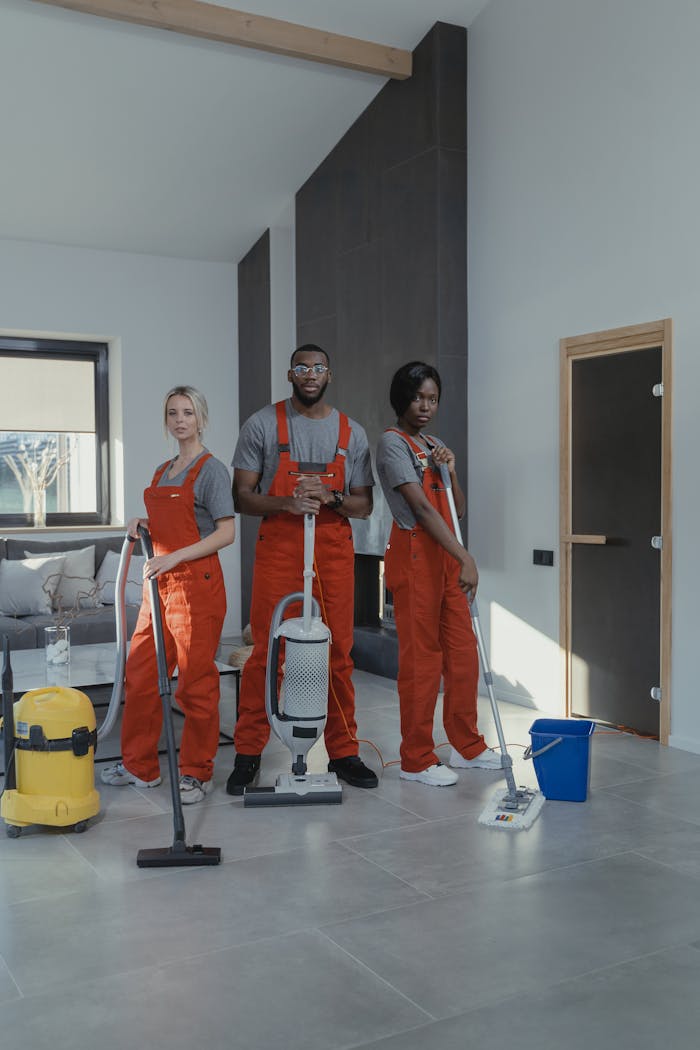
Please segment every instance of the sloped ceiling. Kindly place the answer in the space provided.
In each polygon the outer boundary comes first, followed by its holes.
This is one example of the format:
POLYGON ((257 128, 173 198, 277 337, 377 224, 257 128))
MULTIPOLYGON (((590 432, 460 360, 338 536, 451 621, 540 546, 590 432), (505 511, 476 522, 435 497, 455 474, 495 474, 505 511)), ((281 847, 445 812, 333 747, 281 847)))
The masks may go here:
MULTIPOLYGON (((294 193, 381 88, 382 78, 76 13, 27 0, 0 0, 0 237, 67 245, 219 261, 236 261, 288 205, 294 193)), ((220 4, 411 50, 437 20, 468 26, 488 0, 226 0, 220 4)))

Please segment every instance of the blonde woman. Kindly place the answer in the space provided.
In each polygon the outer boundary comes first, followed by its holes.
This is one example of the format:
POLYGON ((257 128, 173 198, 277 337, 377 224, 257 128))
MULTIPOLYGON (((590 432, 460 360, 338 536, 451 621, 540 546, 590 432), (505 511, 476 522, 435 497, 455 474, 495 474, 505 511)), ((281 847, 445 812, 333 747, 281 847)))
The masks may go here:
MULTIPOLYGON (((133 518, 128 525, 129 535, 136 536, 139 523, 149 527, 155 555, 144 564, 144 579, 157 578, 162 611, 168 673, 178 666, 177 701, 185 716, 180 749, 180 794, 183 805, 201 801, 211 788, 214 759, 219 739, 219 678, 215 658, 226 610, 225 587, 217 551, 235 541, 234 510, 228 469, 205 448, 201 440, 208 421, 207 400, 192 386, 176 386, 166 394, 164 405, 165 429, 178 443, 178 456, 158 466, 144 497, 148 518, 133 518)), ((145 582, 142 605, 127 660, 125 702, 121 739, 122 760, 102 770, 102 782, 118 786, 154 787, 161 783, 158 749, 162 720, 149 593, 145 582)))

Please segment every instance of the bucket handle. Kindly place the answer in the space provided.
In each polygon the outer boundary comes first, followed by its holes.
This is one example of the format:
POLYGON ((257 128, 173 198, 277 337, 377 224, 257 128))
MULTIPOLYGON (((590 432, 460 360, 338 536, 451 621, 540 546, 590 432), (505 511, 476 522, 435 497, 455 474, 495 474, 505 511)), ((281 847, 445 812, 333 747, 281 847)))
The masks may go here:
POLYGON ((563 741, 563 737, 559 737, 554 739, 538 750, 533 752, 531 746, 528 746, 525 750, 523 757, 526 760, 537 758, 549 750, 563 741))

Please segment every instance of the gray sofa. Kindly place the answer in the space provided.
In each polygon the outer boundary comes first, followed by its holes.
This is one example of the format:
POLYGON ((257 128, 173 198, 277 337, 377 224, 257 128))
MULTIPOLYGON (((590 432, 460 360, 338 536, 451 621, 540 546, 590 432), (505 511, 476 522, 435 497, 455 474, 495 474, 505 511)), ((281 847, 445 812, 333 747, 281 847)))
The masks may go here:
MULTIPOLYGON (((120 534, 108 537, 39 541, 16 537, 0 538, 0 559, 20 560, 25 558, 25 551, 36 557, 56 552, 76 551, 95 544, 95 570, 96 576, 108 551, 119 553, 122 548, 124 536, 120 534)), ((111 603, 89 608, 72 607, 61 616, 61 621, 70 624, 72 645, 114 641, 116 636, 115 606, 111 603)), ((0 612, 0 638, 4 633, 8 636, 12 650, 39 648, 44 646, 44 628, 59 621, 58 613, 8 616, 0 612)), ((133 604, 134 589, 131 585, 131 598, 127 597, 126 616, 128 638, 133 633, 139 609, 139 604, 133 604)), ((141 553, 137 544, 134 553, 141 553)), ((98 590, 96 597, 99 602, 101 596, 98 590)))

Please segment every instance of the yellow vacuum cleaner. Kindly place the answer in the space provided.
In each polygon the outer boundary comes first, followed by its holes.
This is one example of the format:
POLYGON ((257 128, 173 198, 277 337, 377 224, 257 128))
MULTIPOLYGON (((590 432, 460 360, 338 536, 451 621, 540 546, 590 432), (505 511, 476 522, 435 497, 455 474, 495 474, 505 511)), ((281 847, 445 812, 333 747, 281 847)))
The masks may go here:
POLYGON ((100 798, 94 787, 94 757, 97 735, 95 714, 89 698, 79 690, 65 687, 48 687, 29 690, 14 704, 8 639, 3 639, 2 707, 5 773, 4 789, 0 803, 0 815, 5 820, 8 837, 19 837, 22 828, 34 824, 62 827, 73 825, 76 832, 85 831, 88 819, 99 812, 100 798))

